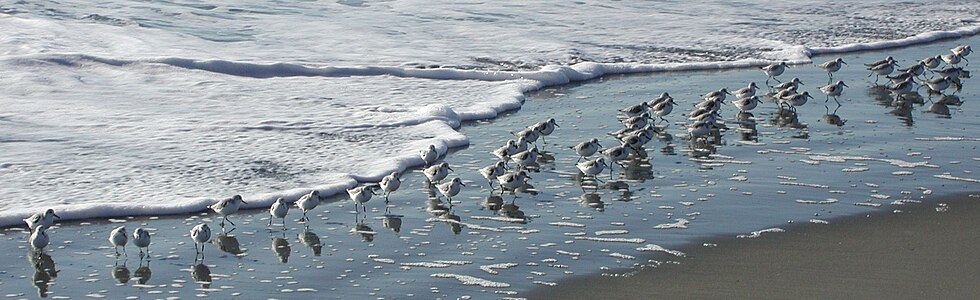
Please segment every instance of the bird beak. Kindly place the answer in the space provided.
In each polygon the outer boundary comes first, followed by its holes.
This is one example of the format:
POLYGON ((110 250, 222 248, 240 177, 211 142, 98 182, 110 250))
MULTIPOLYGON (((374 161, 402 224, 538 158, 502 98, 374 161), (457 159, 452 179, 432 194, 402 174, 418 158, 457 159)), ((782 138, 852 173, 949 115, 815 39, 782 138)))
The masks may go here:
POLYGON ((455 170, 450 167, 447 167, 450 171, 454 171, 455 170))
POLYGON ((842 83, 843 86, 848 87, 850 86, 846 85, 846 83, 842 83))
POLYGON ((244 204, 249 204, 243 200, 240 201, 244 204))
POLYGON ((841 63, 847 65, 847 63, 842 60, 841 63))
POLYGON ((59 219, 62 218, 60 216, 54 213, 52 213, 53 216, 59 219))
POLYGON ((462 186, 466 186, 464 183, 460 182, 461 187, 462 186))
POLYGON ((596 145, 600 147, 604 147, 602 145, 597 142, 596 145))

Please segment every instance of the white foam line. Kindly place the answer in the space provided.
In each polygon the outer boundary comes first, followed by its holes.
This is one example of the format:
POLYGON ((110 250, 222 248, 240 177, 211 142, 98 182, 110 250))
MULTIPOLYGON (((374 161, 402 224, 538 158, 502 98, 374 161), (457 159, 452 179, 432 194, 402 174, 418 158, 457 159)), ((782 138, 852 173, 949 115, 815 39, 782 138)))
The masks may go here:
POLYGON ((980 179, 969 178, 963 177, 959 177, 946 174, 941 174, 939 175, 933 175, 933 177, 942 179, 953 180, 968 182, 975 183, 980 183, 980 179))
POLYGON ((786 231, 780 228, 769 228, 767 229, 760 230, 758 231, 754 231, 749 234, 737 235, 737 238, 756 238, 760 237, 763 233, 777 233, 784 232, 786 231))
POLYGON ((491 288, 505 288, 510 287, 510 284, 501 282, 496 282, 476 277, 466 275, 462 275, 449 273, 436 273, 429 276, 436 278, 452 278, 460 281, 465 285, 478 285, 482 287, 491 288))
POLYGON ((685 256, 686 254, 680 251, 667 249, 655 244, 648 244, 635 250, 639 251, 644 252, 664 252, 673 255, 681 257, 685 256))

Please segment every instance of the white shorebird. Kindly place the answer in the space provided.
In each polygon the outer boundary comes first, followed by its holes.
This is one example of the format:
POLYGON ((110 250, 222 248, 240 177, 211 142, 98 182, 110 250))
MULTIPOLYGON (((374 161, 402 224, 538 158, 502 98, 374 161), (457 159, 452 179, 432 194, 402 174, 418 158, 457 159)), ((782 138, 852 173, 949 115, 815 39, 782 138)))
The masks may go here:
POLYGON ((871 67, 887 64, 892 64, 896 63, 896 60, 891 56, 887 56, 886 58, 870 63, 864 65, 870 68, 871 67))
POLYGON ((379 184, 380 188, 382 189, 386 204, 388 202, 388 198, 391 193, 398 190, 400 187, 401 182, 399 176, 400 176, 398 172, 392 172, 392 173, 382 178, 379 184))
POLYGON ((774 87, 775 90, 781 90, 790 89, 796 90, 798 89, 800 85, 806 85, 798 78, 794 77, 792 80, 785 82, 779 84, 775 86, 774 87))
POLYGON ((957 79, 962 77, 965 78, 969 77, 968 72, 961 68, 957 67, 948 67, 950 68, 932 70, 937 76, 942 77, 949 77, 953 79, 957 79))
POLYGON ((532 148, 526 151, 520 152, 511 156, 511 159, 521 168, 525 168, 536 161, 540 153, 536 147, 532 147, 532 148))
POLYGON ((526 128, 516 132, 511 133, 516 136, 519 141, 522 137, 527 143, 536 143, 537 139, 541 136, 539 132, 530 128, 526 128))
POLYGON ((746 98, 754 96, 759 88, 756 84, 755 82, 750 82, 750 84, 746 87, 733 91, 733 95, 738 99, 742 98, 746 98))
POLYGON ((514 144, 516 148, 515 147, 515 151, 510 155, 520 152, 528 150, 529 148, 528 149, 530 142, 524 137, 518 137, 514 144))
POLYGON ((42 224, 35 227, 32 233, 29 238, 29 242, 32 248, 36 251, 40 253, 49 243, 49 237, 46 232, 47 226, 42 224))
POLYGON ((582 158, 585 158, 594 154, 598 151, 601 146, 598 139, 593 138, 592 140, 582 142, 571 147, 580 157, 578 161, 581 161, 582 158))
POLYGON ((137 247, 140 252, 141 259, 144 255, 144 249, 146 249, 145 253, 148 254, 148 247, 151 242, 151 237, 149 231, 141 227, 133 231, 133 244, 137 247))
POLYGON ((666 121, 669 123, 664 117, 672 112, 673 108, 675 104, 674 100, 672 98, 668 98, 667 100, 660 102, 655 105, 651 107, 651 111, 662 121, 666 121))
POLYGON ((116 228, 111 231, 108 239, 113 246, 114 246, 115 254, 117 257, 121 254, 118 250, 119 246, 123 248, 123 254, 128 257, 128 255, 126 252, 125 247, 128 242, 128 235, 126 231, 125 226, 121 226, 116 228))
MULTIPOLYGON (((205 245, 210 241, 211 237, 211 233, 210 229, 206 224, 202 223, 193 227, 190 231, 190 236, 195 243, 195 247, 196 253, 200 255, 203 260, 204 254, 205 245), (198 245, 200 245, 200 249, 198 249, 198 245)), ((197 256, 196 254, 195 260, 197 256)))
POLYGON ((941 55, 942 60, 948 64, 949 65, 955 65, 959 64, 962 60, 962 56, 955 54, 943 54, 945 55, 941 55))
POLYGON ((938 55, 930 57, 923 58, 925 59, 920 60, 926 68, 930 68, 930 69, 938 67, 942 61, 942 59, 941 55, 938 55))
POLYGON ((439 182, 448 176, 449 172, 454 170, 445 162, 440 162, 442 163, 435 164, 423 170, 423 173, 429 181, 430 183, 434 184, 439 182))
POLYGON ((303 211, 303 216, 300 220, 307 222, 311 220, 307 217, 307 213, 312 210, 318 206, 320 200, 318 191, 314 190, 298 199, 296 202, 297 207, 303 211))
POLYGON ((925 62, 920 61, 908 67, 897 70, 903 73, 909 73, 915 76, 919 76, 923 74, 924 73, 926 68, 925 63, 925 62))
POLYGON ((367 185, 363 185, 348 189, 347 190, 350 199, 355 203, 355 210, 357 210, 357 205, 361 206, 363 211, 366 212, 366 207, 364 204, 370 200, 375 193, 372 187, 367 185))
POLYGON ((222 222, 219 224, 223 227, 226 220, 233 226, 238 226, 230 220, 228 218, 229 215, 233 214, 239 210, 242 204, 247 204, 240 195, 235 195, 233 197, 221 200, 218 202, 208 207, 212 210, 223 217, 222 222))
POLYGON ((915 77, 914 70, 909 70, 900 72, 900 73, 893 75, 889 75, 885 77, 890 80, 891 80, 892 83, 899 83, 915 77))
POLYGON ((965 59, 965 57, 971 53, 972 53, 972 49, 970 45, 960 45, 951 49, 950 50, 952 53, 957 55, 965 59))
POLYGON ((905 80, 905 81, 888 86, 887 89, 893 93, 898 94, 904 94, 912 92, 915 82, 913 78, 909 78, 905 80))
POLYGON ((848 87, 843 81, 839 80, 836 83, 827 85, 820 87, 820 91, 827 96, 825 103, 829 101, 830 97, 834 97, 835 102, 839 103, 838 97, 842 94, 844 87, 848 87))
POLYGON ((757 107, 760 101, 758 96, 752 96, 748 97, 742 98, 732 101, 733 105, 741 111, 746 112, 750 111, 757 107))
POLYGON ((548 120, 536 123, 531 127, 538 132, 541 136, 542 141, 545 142, 544 137, 552 134, 555 129, 559 126, 554 118, 549 118, 548 120))
POLYGON ((576 164, 577 168, 584 174, 587 176, 592 176, 594 179, 599 180, 596 176, 602 172, 604 168, 608 166, 603 157, 598 157, 598 158, 579 163, 576 164))
POLYGON ((833 73, 839 71, 843 65, 847 63, 841 58, 837 58, 834 60, 828 61, 818 65, 817 66, 827 72, 829 77, 832 79, 833 73))
POLYGON ((441 194, 443 194, 449 200, 447 200, 451 207, 453 205, 452 201, 452 197, 456 195, 460 192, 462 187, 465 186, 460 179, 461 178, 455 177, 451 181, 437 185, 437 188, 441 194))
POLYGON ((931 90, 937 92, 941 92, 946 89, 949 88, 952 82, 952 78, 947 76, 947 77, 933 79, 924 81, 925 85, 931 90))
POLYGON ((516 172, 509 172, 497 177, 498 182, 501 187, 501 194, 505 190, 509 190, 514 191, 521 186, 526 183, 526 179, 532 179, 528 175, 525 170, 521 170, 516 172))
MULTIPOLYGON (((637 116, 630 117, 621 121, 627 127, 645 127, 650 119, 650 112, 645 112, 637 116)), ((651 109, 652 111, 652 106, 651 109)))
POLYGON ((708 101, 713 101, 722 102, 726 99, 726 95, 730 95, 733 94, 729 92, 728 93, 727 88, 721 88, 721 89, 707 93, 701 97, 703 98, 701 99, 708 101))
POLYGON ((868 68, 871 72, 868 77, 875 75, 876 80, 875 83, 877 83, 879 79, 879 76, 883 76, 891 74, 894 70, 897 65, 893 62, 886 62, 886 63, 875 65, 868 68))
POLYGON ((55 217, 59 219, 62 218, 56 214, 53 209, 47 209, 42 213, 38 213, 34 214, 27 218, 22 220, 28 225, 29 229, 33 231, 37 226, 42 225, 49 227, 53 225, 55 217))
POLYGON ((427 148, 419 151, 419 155, 423 162, 424 162, 424 166, 428 166, 434 162, 438 159, 438 153, 434 145, 429 145, 427 148))
MULTIPOLYGON (((621 145, 615 146, 602 151, 603 155, 607 157, 608 161, 612 163, 617 163, 622 160, 624 160, 629 156, 630 152, 630 148, 628 146, 621 145)), ((610 171, 610 177, 613 173, 613 167, 610 163, 609 167, 610 171)))
POLYGON ((621 112, 628 116, 634 116, 639 115, 647 111, 649 107, 648 103, 647 102, 643 102, 643 103, 638 104, 627 107, 620 110, 620 112, 621 112))
POLYGON ((275 218, 281 218, 283 226, 285 226, 285 219, 287 215, 288 211, 288 204, 283 197, 279 197, 270 207, 269 211, 270 215, 269 226, 271 226, 275 218))
POLYGON ((777 80, 775 81, 780 82, 777 77, 784 73, 785 69, 787 68, 787 64, 784 62, 779 62, 781 63, 771 64, 760 68, 768 77, 765 84, 769 85, 769 80, 772 79, 777 80))
POLYGON ((706 135, 711 132, 714 127, 713 123, 703 122, 698 122, 688 125, 687 130, 692 140, 706 135))
POLYGON ((507 140, 506 144, 492 151, 492 154, 497 157, 502 161, 506 162, 510 159, 509 156, 517 153, 517 141, 513 140, 507 140))
POLYGON ((493 188, 492 181, 499 176, 504 174, 506 169, 503 161, 498 161, 493 164, 482 168, 479 171, 482 176, 488 180, 488 184, 492 190, 493 188))
POLYGON ((673 100, 673 98, 666 92, 662 92, 658 97, 651 100, 647 102, 647 107, 652 107, 662 102, 669 100, 673 100))
POLYGON ((806 103, 808 98, 813 98, 805 91, 802 93, 794 95, 784 98, 780 99, 781 103, 785 103, 791 110, 796 111, 796 107, 802 106, 806 103))
POLYGON ((781 90, 780 90, 773 95, 774 98, 779 99, 791 96, 797 94, 797 88, 793 87, 790 88, 781 90))

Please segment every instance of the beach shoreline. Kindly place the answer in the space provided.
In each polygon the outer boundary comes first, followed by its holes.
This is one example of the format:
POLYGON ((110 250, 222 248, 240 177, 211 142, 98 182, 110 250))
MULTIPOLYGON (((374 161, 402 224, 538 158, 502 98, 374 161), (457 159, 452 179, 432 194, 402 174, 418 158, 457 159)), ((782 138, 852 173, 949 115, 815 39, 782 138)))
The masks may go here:
POLYGON ((980 192, 949 194, 898 208, 894 211, 882 210, 863 215, 841 217, 828 220, 828 224, 791 224, 781 227, 785 232, 767 233, 757 238, 739 238, 732 236, 721 236, 674 250, 686 253, 682 258, 661 253, 646 258, 659 262, 658 266, 616 275, 609 273, 577 276, 561 281, 556 287, 541 287, 523 295, 530 299, 559 299, 568 298, 591 299, 647 299, 660 297, 776 299, 797 298, 878 299, 965 299, 980 296, 980 281, 974 275, 980 273, 980 259, 975 254, 975 245, 980 244, 980 234, 963 228, 974 228, 980 224, 980 192))

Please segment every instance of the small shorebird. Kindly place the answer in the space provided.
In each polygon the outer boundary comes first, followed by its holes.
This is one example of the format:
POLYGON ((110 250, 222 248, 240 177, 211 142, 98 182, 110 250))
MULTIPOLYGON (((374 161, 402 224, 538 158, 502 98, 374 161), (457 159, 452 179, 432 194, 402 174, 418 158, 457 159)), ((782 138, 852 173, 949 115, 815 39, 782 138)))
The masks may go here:
POLYGON ((662 92, 658 97, 651 100, 647 102, 647 107, 652 107, 658 104, 659 103, 669 100, 673 100, 673 98, 666 92, 662 92))
POLYGON ((511 159, 521 168, 525 168, 536 161, 540 153, 536 147, 532 147, 532 148, 526 151, 520 152, 511 156, 511 159))
POLYGON ((430 183, 434 184, 439 182, 448 176, 449 171, 453 171, 447 162, 442 162, 437 164, 432 165, 427 168, 423 170, 423 173, 429 181, 430 183))
POLYGON ((145 253, 148 255, 148 247, 151 242, 151 237, 149 231, 145 230, 145 229, 141 227, 136 229, 133 233, 133 244, 139 249, 141 259, 144 255, 144 249, 146 249, 145 253))
POLYGON ((541 136, 539 132, 530 128, 526 128, 516 132, 511 133, 516 136, 519 140, 522 138, 528 143, 536 143, 537 139, 541 136))
POLYGON ((517 142, 514 140, 507 140, 506 144, 492 151, 492 154, 497 157, 502 161, 507 161, 510 159, 509 156, 517 153, 517 142))
POLYGON ((703 98, 701 99, 708 101, 715 101, 722 102, 726 99, 726 95, 730 95, 733 94, 729 92, 728 93, 727 88, 721 88, 721 89, 707 93, 701 97, 703 98))
POLYGON ((493 189, 492 180, 496 179, 499 176, 505 174, 505 165, 503 161, 498 161, 493 164, 482 168, 479 171, 482 176, 488 180, 488 184, 492 190, 493 189))
POLYGON ((383 192, 385 198, 385 202, 388 203, 388 198, 391 192, 397 191, 400 187, 401 182, 399 176, 400 176, 398 172, 392 172, 392 173, 382 178, 379 185, 383 192))
POLYGON ((29 229, 33 231, 37 226, 42 225, 49 227, 53 225, 55 217, 59 219, 62 218, 56 214, 53 209, 47 209, 42 213, 38 213, 34 214, 27 218, 22 220, 28 225, 29 229))
POLYGON ((965 59, 965 57, 971 53, 972 53, 972 49, 970 45, 960 45, 956 47, 955 47, 949 50, 954 54, 957 55, 965 59))
POLYGON ((806 103, 808 98, 813 98, 805 91, 802 93, 783 98, 780 99, 781 103, 785 103, 792 111, 796 111, 796 107, 802 106, 806 103))
POLYGON ((864 65, 870 68, 873 67, 886 64, 892 64, 896 63, 896 60, 891 56, 887 56, 886 58, 870 63, 864 65))
POLYGON ((879 76, 883 76, 888 75, 892 73, 896 66, 894 62, 886 62, 886 63, 875 65, 868 68, 871 72, 868 77, 875 75, 875 83, 877 83, 879 79, 879 76))
POLYGON ((757 107, 760 101, 758 96, 749 96, 751 97, 742 98, 732 101, 733 105, 741 111, 746 112, 750 111, 757 107))
POLYGON ((714 127, 713 123, 703 122, 697 122, 688 126, 687 129, 691 139, 693 140, 696 138, 709 134, 714 127))
POLYGON ((357 210, 357 205, 361 206, 363 211, 366 212, 366 207, 364 204, 370 200, 375 193, 372 187, 367 185, 362 185, 347 190, 349 197, 355 204, 355 210, 357 210))
POLYGON ((465 186, 460 179, 461 178, 455 177, 451 181, 441 184, 437 185, 437 188, 441 194, 448 198, 448 202, 452 207, 452 197, 456 195, 460 192, 462 187, 465 186))
POLYGON ((557 128, 555 127, 560 127, 554 118, 549 118, 548 120, 536 123, 530 127, 540 134, 542 141, 545 142, 543 137, 550 135, 557 128))
POLYGON ((592 176, 594 179, 599 180, 596 176, 602 172, 604 168, 608 166, 603 157, 598 157, 598 158, 579 163, 576 164, 577 168, 584 174, 587 176, 592 176))
POLYGON ((755 95, 757 90, 759 89, 755 82, 751 82, 748 86, 734 91, 733 94, 736 98, 736 99, 745 98, 751 97, 755 95))
POLYGON ((787 68, 787 64, 785 62, 781 62, 777 64, 772 64, 762 67, 761 68, 768 77, 765 84, 769 85, 769 80, 772 79, 777 80, 775 81, 780 82, 777 77, 784 73, 785 69, 787 68))
POLYGON ((620 110, 620 112, 621 112, 628 116, 634 116, 639 115, 647 111, 649 107, 649 105, 646 101, 642 103, 638 104, 627 107, 620 110))
MULTIPOLYGON (((210 229, 206 224, 202 223, 193 227, 190 232, 190 236, 195 243, 195 247, 196 253, 200 255, 203 260, 204 257, 204 251, 206 243, 210 241, 211 237, 211 233, 210 229), (197 245, 200 245, 200 249, 198 249, 197 245)), ((197 254, 195 258, 196 261, 197 254)))
POLYGON ((949 65, 955 65, 959 64, 962 60, 962 56, 955 54, 943 54, 945 55, 941 55, 942 60, 948 64, 949 65))
MULTIPOLYGON (((621 145, 615 146, 602 151, 603 155, 605 155, 610 162, 614 163, 618 163, 619 161, 624 160, 629 156, 630 152, 630 148, 628 146, 621 145)), ((613 173, 613 168, 611 164, 609 165, 610 173, 611 177, 613 173)))
POLYGON ((225 220, 227 221, 233 226, 237 226, 232 221, 228 219, 228 216, 237 212, 242 204, 247 204, 240 195, 233 196, 233 197, 221 200, 218 202, 209 206, 212 210, 222 216, 224 218, 220 224, 223 228, 225 220))
POLYGON ((826 95, 827 95, 827 100, 826 98, 825 103, 829 101, 830 97, 834 97, 835 102, 839 103, 838 97, 842 94, 844 87, 848 87, 843 81, 839 80, 836 83, 827 85, 820 87, 820 91, 826 95))
POLYGON ((660 102, 655 105, 651 107, 651 111, 662 121, 666 121, 665 116, 671 113, 673 108, 675 104, 674 100, 672 98, 668 98, 667 100, 660 102))
POLYGON ((577 162, 584 158, 585 158, 594 154, 598 151, 601 146, 598 139, 593 138, 592 140, 582 142, 571 147, 570 148, 574 150, 576 154, 580 156, 579 160, 577 162))
POLYGON ((925 71, 926 67, 924 62, 920 61, 910 66, 905 68, 899 69, 897 70, 903 73, 909 73, 915 76, 919 76, 922 75, 925 71))
POLYGON ((826 71, 832 81, 833 73, 839 71, 843 65, 847 63, 841 58, 837 58, 834 60, 828 61, 818 65, 817 66, 822 69, 826 71))
POLYGON ((776 90, 784 90, 792 88, 794 90, 798 89, 800 85, 805 85, 799 78, 795 78, 795 77, 791 80, 786 82, 781 83, 778 85, 774 86, 775 91, 776 90))
POLYGON ((521 170, 516 172, 509 172, 497 177, 498 182, 501 187, 501 194, 505 190, 509 190, 514 191, 521 186, 526 183, 527 179, 532 179, 528 175, 525 170, 521 170))
MULTIPOLYGON (((282 219, 283 226, 285 226, 285 219, 287 215, 288 211, 288 204, 283 197, 279 197, 270 207, 269 211, 270 215, 269 226, 271 226, 273 222, 273 219, 278 218, 282 219)), ((310 195, 304 195, 305 197, 310 195)))
POLYGON ((121 226, 114 229, 110 232, 109 239, 110 243, 114 246, 115 254, 117 257, 121 254, 118 250, 119 246, 123 248, 123 254, 128 257, 128 255, 126 252, 125 247, 128 241, 128 235, 126 231, 125 226, 121 226))
POLYGON ((938 93, 946 89, 951 85, 952 81, 951 77, 946 76, 946 77, 929 80, 924 81, 925 84, 929 89, 938 93))
POLYGON ((925 67, 930 69, 938 67, 942 61, 942 59, 941 55, 935 55, 937 56, 927 57, 918 62, 922 62, 925 67))
POLYGON ((47 226, 42 224, 35 227, 32 233, 29 238, 29 242, 31 246, 39 255, 43 250, 49 243, 49 237, 46 232, 47 226))
POLYGON ((318 191, 314 190, 298 199, 296 202, 297 207, 303 211, 303 217, 299 220, 308 222, 311 220, 307 217, 307 213, 312 210, 318 206, 320 200, 318 191))
POLYGON ((429 144, 428 148, 419 151, 419 155, 423 162, 425 167, 427 167, 438 159, 438 153, 434 145, 429 144))
POLYGON ((887 89, 893 93, 901 95, 901 94, 910 93, 913 89, 915 82, 913 78, 909 78, 902 82, 893 84, 892 86, 888 86, 887 89))

